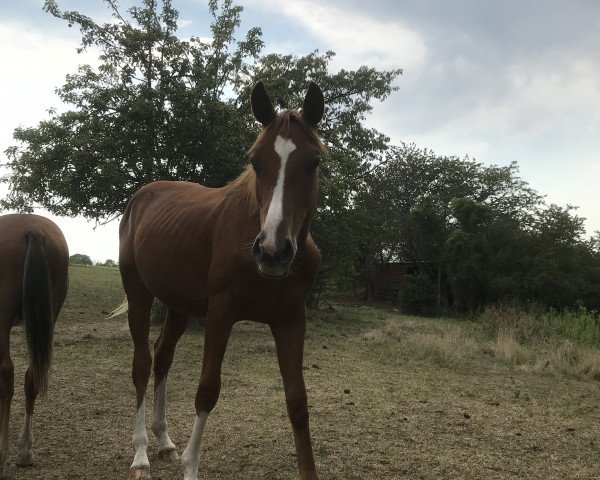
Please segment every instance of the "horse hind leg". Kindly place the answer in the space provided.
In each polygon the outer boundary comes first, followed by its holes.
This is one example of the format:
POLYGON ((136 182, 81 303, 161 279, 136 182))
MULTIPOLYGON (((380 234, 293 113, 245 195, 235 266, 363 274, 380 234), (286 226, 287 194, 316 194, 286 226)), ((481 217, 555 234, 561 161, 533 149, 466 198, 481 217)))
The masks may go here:
MULTIPOLYGON (((31 365, 26 370, 24 381, 25 405, 25 415, 22 429, 17 443, 18 451, 16 459, 16 464, 21 467, 34 465, 34 458, 32 448, 34 440, 33 433, 33 418, 35 402, 39 392, 39 388, 36 384, 31 365)), ((55 300, 56 304, 53 320, 54 324, 60 311, 64 299, 55 300)))
POLYGON ((167 376, 173 360, 176 345, 181 336, 187 328, 188 321, 188 317, 169 309, 160 335, 155 344, 154 368, 155 380, 152 430, 158 440, 158 456, 162 459, 175 461, 179 458, 174 444, 167 433, 166 406, 167 376))
POLYGON ((144 288, 135 296, 126 288, 128 299, 128 318, 130 331, 134 345, 134 352, 132 366, 132 378, 136 391, 136 402, 135 431, 132 439, 135 452, 133 461, 130 468, 130 478, 138 480, 150 478, 149 470, 150 466, 147 454, 148 439, 145 422, 145 394, 151 370, 152 360, 148 343, 150 324, 150 313, 153 296, 144 288))
POLYGON ((0 325, 2 325, 2 330, 0 333, 0 478, 4 478, 6 464, 9 454, 9 420, 11 404, 14 392, 14 369, 9 350, 9 342, 10 326, 12 319, 0 311, 0 325))
POLYGON ((33 442, 33 414, 35 401, 39 391, 35 384, 32 372, 29 366, 25 375, 24 387, 26 403, 25 410, 25 416, 22 430, 17 443, 18 448, 18 452, 15 463, 19 466, 28 466, 33 465, 34 459, 32 450, 33 442))

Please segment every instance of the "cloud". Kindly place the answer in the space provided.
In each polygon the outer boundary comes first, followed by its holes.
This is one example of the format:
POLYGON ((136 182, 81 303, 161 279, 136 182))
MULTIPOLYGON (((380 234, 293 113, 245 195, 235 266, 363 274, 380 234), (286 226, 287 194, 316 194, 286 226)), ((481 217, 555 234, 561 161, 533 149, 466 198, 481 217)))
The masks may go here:
POLYGON ((75 72, 78 65, 86 63, 95 63, 97 55, 93 51, 77 55, 76 50, 80 41, 60 38, 47 34, 39 33, 29 25, 10 23, 0 23, 0 62, 4 73, 0 77, 0 102, 3 111, 0 117, 0 151, 4 151, 11 141, 12 132, 15 127, 32 125, 47 117, 47 110, 52 107, 59 107, 60 101, 54 92, 55 88, 63 84, 66 74, 75 72))
MULTIPOLYGON (((597 114, 600 109, 600 63, 594 62, 591 58, 581 57, 570 60, 568 56, 541 65, 536 62, 530 62, 526 64, 512 65, 507 68, 507 81, 511 84, 514 95, 511 101, 516 107, 514 112, 525 114, 530 120, 534 120, 530 127, 538 130, 552 128, 552 126, 564 122, 568 116, 583 114, 586 118, 587 128, 597 129, 599 118, 597 114)), ((526 125, 519 125, 515 131, 521 131, 526 125)))
MULTIPOLYGON (((504 164, 517 159, 524 178, 552 201, 578 203, 592 230, 600 228, 600 217, 594 201, 600 151, 600 60, 596 49, 600 42, 600 5, 596 2, 522 2, 515 0, 503 2, 449 2, 389 0, 334 0, 318 3, 314 0, 244 0, 247 18, 263 28, 268 51, 303 54, 314 49, 336 51, 332 69, 352 69, 364 64, 381 69, 404 68, 404 75, 397 80, 399 90, 376 108, 368 123, 391 137, 394 142, 411 141, 445 155, 472 156, 482 162, 504 164)), ((0 63, 5 74, 0 77, 0 100, 4 108, 0 121, 0 151, 7 147, 15 125, 31 125, 46 117, 45 110, 59 103, 52 89, 62 84, 66 73, 74 72, 77 65, 91 61, 74 53, 80 41, 76 31, 68 30, 69 38, 42 35, 43 29, 0 22, 0 63)), ((194 4, 184 18, 194 18, 194 27, 179 23, 186 33, 206 23, 196 18, 198 7, 194 4)))
MULTIPOLYGON (((4 150, 13 143, 12 136, 13 130, 19 126, 34 126, 40 121, 48 118, 47 109, 57 106, 60 111, 60 101, 54 92, 55 88, 63 84, 66 74, 75 72, 78 66, 85 63, 96 63, 97 54, 93 51, 78 55, 75 50, 79 45, 79 38, 74 34, 72 39, 54 36, 50 33, 35 29, 28 24, 0 22, 0 63, 4 72, 0 77, 0 103, 2 110, 0 117, 0 164, 5 162, 4 150)), ((93 231, 91 225, 79 219, 56 218, 41 210, 37 213, 51 217, 59 224, 68 239, 72 253, 79 252, 89 253, 96 260, 103 261, 107 258, 115 258, 118 242, 116 222, 93 231)), ((7 185, 0 185, 0 196, 7 194, 7 185)), ((0 167, 0 176, 8 173, 0 167)))
POLYGON ((189 27, 193 25, 193 21, 189 19, 179 19, 178 21, 178 25, 179 29, 184 29, 189 27))
POLYGON ((292 22, 301 26, 319 41, 319 50, 332 50, 336 52, 336 57, 333 63, 333 68, 356 68, 365 64, 378 68, 390 69, 395 68, 418 69, 423 64, 427 51, 424 39, 419 34, 402 23, 398 17, 393 20, 377 19, 352 11, 307 0, 302 0, 291 2, 275 2, 271 0, 250 0, 248 3, 257 7, 269 10, 271 14, 277 13, 286 17, 292 22))

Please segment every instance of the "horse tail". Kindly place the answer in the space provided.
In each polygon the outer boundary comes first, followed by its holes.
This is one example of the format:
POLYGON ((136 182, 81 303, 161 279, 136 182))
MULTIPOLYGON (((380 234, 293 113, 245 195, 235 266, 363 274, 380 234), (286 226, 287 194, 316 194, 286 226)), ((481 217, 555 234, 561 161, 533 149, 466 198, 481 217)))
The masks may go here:
POLYGON ((127 312, 128 310, 128 302, 126 298, 122 303, 109 314, 107 318, 109 319, 123 314, 127 312))
POLYGON ((44 251, 44 234, 40 231, 31 231, 27 232, 28 244, 24 268, 23 289, 23 319, 30 361, 30 368, 36 390, 43 395, 47 392, 48 385, 49 371, 52 353, 53 335, 53 316, 51 282, 50 273, 44 251))

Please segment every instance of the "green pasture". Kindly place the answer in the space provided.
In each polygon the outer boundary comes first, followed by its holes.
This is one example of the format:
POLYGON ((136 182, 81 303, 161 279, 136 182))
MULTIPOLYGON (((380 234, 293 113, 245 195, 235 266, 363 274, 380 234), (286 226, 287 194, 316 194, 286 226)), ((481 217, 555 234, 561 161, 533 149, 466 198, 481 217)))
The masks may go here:
MULTIPOLYGON (((407 317, 389 308, 369 308, 346 302, 331 302, 333 308, 311 313, 306 338, 305 369, 315 455, 320 475, 323 480, 406 479, 596 479, 600 477, 600 353, 591 343, 544 330, 526 335, 508 311, 498 310, 477 321, 407 317)), ((24 469, 13 465, 23 412, 22 378, 26 364, 22 327, 13 329, 12 348, 17 384, 11 419, 11 453, 8 473, 15 479, 126 479, 133 454, 131 445, 135 408, 134 392, 130 377, 132 346, 124 317, 105 318, 123 299, 118 269, 105 267, 71 267, 71 290, 56 327, 53 369, 48 396, 37 404, 34 425, 36 466, 24 469)), ((294 448, 272 339, 266 326, 243 322, 234 329, 223 368, 222 394, 206 428, 200 479, 297 479, 294 448)), ((200 371, 203 340, 201 329, 192 329, 181 339, 169 378, 167 416, 171 437, 182 452, 190 433, 194 416, 194 397, 200 371)), ((160 462, 156 455, 157 444, 149 429, 151 469, 154 480, 181 479, 180 464, 160 462)), ((152 327, 151 342, 158 336, 160 326, 152 327)), ((148 391, 148 406, 152 400, 152 388, 148 391)))

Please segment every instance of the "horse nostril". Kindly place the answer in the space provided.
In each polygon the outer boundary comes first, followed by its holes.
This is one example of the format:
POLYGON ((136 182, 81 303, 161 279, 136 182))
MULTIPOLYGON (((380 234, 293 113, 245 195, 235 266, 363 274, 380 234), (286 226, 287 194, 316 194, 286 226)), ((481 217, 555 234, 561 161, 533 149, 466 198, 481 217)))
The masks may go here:
POLYGON ((282 261, 287 262, 291 262, 294 256, 294 250, 293 245, 290 239, 286 239, 283 248, 281 252, 281 257, 282 261))
POLYGON ((258 259, 261 259, 262 255, 262 250, 260 246, 260 242, 258 237, 257 237, 254 242, 252 249, 253 256, 258 259))

